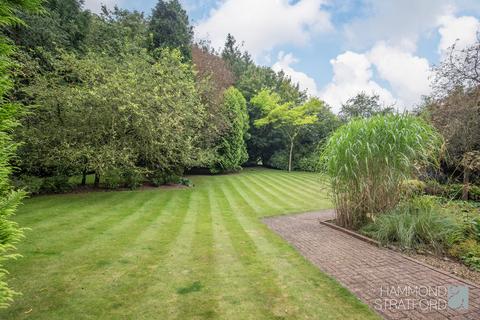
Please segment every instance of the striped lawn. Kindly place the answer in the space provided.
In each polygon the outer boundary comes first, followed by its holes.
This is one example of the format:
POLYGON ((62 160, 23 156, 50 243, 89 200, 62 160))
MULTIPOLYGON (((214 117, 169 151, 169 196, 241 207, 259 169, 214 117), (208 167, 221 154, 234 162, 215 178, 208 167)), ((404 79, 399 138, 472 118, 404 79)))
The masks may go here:
POLYGON ((196 187, 187 189, 162 189, 126 192, 106 192, 38 197, 27 200, 16 216, 17 221, 30 229, 18 249, 24 257, 8 264, 11 286, 23 293, 8 310, 0 311, 0 319, 278 319, 362 319, 377 318, 370 310, 334 281, 323 274, 305 260, 287 244, 263 225, 260 217, 328 208, 330 204, 321 190, 320 176, 307 173, 295 173, 258 169, 250 169, 234 175, 192 177, 196 187))

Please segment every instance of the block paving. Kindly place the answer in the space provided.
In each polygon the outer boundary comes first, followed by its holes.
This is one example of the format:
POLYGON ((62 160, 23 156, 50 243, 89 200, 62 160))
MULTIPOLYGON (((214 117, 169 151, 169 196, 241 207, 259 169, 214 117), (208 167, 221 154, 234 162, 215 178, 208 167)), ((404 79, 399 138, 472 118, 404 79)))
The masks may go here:
POLYGON ((461 279, 407 257, 398 252, 368 243, 341 231, 320 223, 333 218, 334 214, 333 210, 323 211, 267 218, 263 220, 270 229, 277 233, 292 245, 306 258, 324 272, 334 278, 353 293, 373 310, 386 319, 463 319, 480 320, 480 287, 472 283, 461 279), (468 287, 468 308, 461 308, 467 305, 457 298, 462 296, 455 296, 450 300, 448 291, 454 292, 452 286, 468 287))

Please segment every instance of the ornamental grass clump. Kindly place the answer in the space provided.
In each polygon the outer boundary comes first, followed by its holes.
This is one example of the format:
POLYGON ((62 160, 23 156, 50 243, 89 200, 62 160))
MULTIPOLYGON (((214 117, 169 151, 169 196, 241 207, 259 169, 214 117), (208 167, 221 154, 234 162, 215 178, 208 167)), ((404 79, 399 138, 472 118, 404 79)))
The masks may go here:
POLYGON ((379 214, 394 208, 399 202, 402 196, 401 188, 404 181, 412 178, 417 170, 437 161, 442 145, 442 138, 430 125, 420 118, 405 114, 378 115, 370 118, 358 118, 339 128, 328 140, 321 155, 321 162, 330 178, 332 196, 336 209, 337 224, 349 228, 358 228, 379 214))

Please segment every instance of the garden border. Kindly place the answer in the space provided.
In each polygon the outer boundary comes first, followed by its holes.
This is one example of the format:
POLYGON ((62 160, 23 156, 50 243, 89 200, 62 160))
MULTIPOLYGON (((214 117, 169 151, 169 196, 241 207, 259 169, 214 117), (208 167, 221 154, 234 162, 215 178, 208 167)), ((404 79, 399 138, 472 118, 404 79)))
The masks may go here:
POLYGON ((325 221, 319 220, 319 223, 326 226, 349 235, 360 240, 372 245, 394 251, 401 255, 403 258, 416 263, 420 265, 424 266, 432 270, 448 276, 453 278, 470 286, 480 289, 480 285, 466 279, 464 279, 453 274, 425 263, 413 258, 408 256, 397 250, 393 250, 389 247, 382 246, 381 243, 375 240, 348 229, 339 226, 329 221, 334 221, 332 220, 325 221))

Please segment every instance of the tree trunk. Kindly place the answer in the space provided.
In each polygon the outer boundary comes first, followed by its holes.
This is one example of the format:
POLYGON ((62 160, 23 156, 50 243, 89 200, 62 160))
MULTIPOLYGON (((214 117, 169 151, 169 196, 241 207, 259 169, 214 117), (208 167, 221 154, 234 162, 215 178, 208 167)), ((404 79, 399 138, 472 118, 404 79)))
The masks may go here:
POLYGON ((289 155, 289 159, 288 170, 290 173, 292 170, 292 159, 293 153, 294 139, 291 139, 289 155))
POLYGON ((470 169, 466 167, 464 168, 463 185, 463 189, 462 200, 468 200, 469 196, 469 187, 470 169))
POLYGON ((85 169, 82 173, 82 178, 81 185, 83 186, 87 185, 86 184, 87 173, 85 169))
POLYGON ((94 184, 95 187, 99 187, 100 181, 100 177, 99 173, 95 173, 95 177, 94 184))

